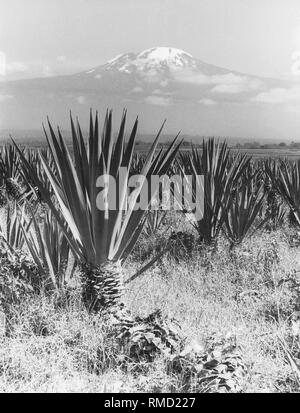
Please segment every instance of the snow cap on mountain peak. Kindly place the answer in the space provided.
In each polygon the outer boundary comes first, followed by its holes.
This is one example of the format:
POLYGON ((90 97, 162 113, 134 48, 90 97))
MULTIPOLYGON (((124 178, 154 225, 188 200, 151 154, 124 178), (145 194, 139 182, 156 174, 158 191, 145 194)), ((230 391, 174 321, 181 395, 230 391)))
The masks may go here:
POLYGON ((144 51, 138 54, 137 58, 144 59, 155 59, 159 61, 160 60, 176 60, 177 58, 181 58, 187 56, 191 58, 192 58, 192 55, 181 50, 176 48, 168 47, 154 47, 156 48, 151 48, 144 51))
POLYGON ((183 67, 189 65, 193 58, 190 54, 183 51, 179 49, 170 47, 154 47, 146 50, 140 53, 136 57, 136 62, 137 66, 144 68, 148 68, 154 66, 165 65, 179 67, 183 67))
POLYGON ((194 60, 191 54, 185 52, 177 48, 167 47, 153 47, 136 54, 132 53, 125 54, 117 56, 106 63, 109 68, 113 67, 121 72, 131 73, 132 71, 137 70, 138 72, 156 69, 160 70, 167 67, 172 68, 182 68, 191 65, 192 61, 194 60))

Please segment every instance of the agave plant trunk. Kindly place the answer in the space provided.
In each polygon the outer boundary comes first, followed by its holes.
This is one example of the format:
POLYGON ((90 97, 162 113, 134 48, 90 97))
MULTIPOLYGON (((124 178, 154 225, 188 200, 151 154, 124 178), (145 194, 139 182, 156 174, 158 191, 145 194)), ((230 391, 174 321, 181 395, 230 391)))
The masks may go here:
POLYGON ((120 299, 122 295, 123 286, 122 277, 122 269, 120 261, 108 261, 99 266, 93 266, 85 263, 81 265, 81 277, 83 281, 82 286, 82 295, 85 306, 89 311, 98 312, 102 310, 111 310, 117 307, 120 303, 120 299))

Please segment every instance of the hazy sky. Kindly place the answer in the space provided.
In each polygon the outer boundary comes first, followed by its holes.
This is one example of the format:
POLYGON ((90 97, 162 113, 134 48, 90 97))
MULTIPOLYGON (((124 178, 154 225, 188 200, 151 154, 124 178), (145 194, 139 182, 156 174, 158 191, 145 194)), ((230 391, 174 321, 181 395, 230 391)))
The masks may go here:
POLYGON ((5 52, 7 65, 7 78, 42 76, 77 72, 103 63, 118 54, 132 51, 137 52, 153 46, 170 46, 180 48, 209 63, 251 74, 272 77, 283 77, 291 75, 292 57, 300 48, 300 0, 294 0, 0 0, 0 51, 5 52))

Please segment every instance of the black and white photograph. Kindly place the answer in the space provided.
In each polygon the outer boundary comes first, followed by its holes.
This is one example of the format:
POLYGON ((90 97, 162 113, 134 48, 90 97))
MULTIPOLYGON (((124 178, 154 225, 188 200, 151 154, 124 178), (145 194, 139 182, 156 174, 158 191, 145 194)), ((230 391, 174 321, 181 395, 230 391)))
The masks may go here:
POLYGON ((134 409, 146 407, 199 408, 204 393, 300 393, 300 0, 0 0, 0 393, 97 393, 99 407, 134 409))

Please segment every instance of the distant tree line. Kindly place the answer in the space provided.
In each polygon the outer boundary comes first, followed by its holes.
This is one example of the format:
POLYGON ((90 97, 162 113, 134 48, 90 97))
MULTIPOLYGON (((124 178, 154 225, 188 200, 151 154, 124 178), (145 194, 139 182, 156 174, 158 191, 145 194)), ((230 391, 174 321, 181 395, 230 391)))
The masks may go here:
POLYGON ((251 141, 253 142, 245 142, 244 144, 240 144, 240 143, 232 145, 234 148, 241 149, 281 149, 296 150, 300 150, 300 142, 295 142, 293 141, 289 143, 283 142, 278 143, 274 143, 262 144, 256 141, 251 141))

